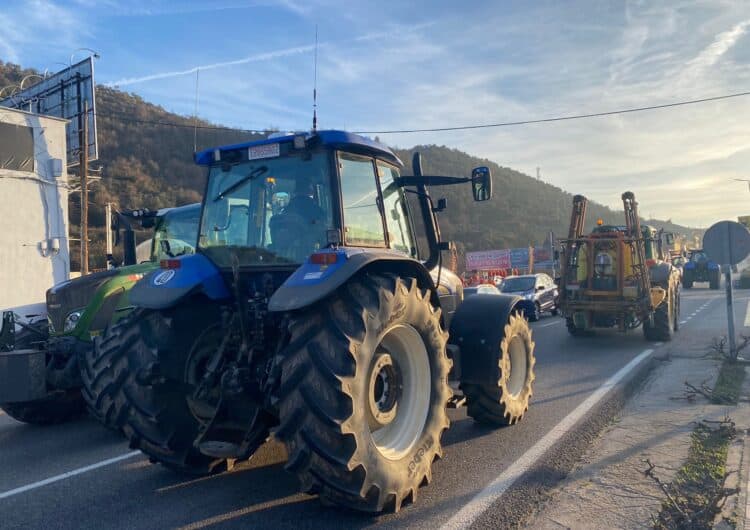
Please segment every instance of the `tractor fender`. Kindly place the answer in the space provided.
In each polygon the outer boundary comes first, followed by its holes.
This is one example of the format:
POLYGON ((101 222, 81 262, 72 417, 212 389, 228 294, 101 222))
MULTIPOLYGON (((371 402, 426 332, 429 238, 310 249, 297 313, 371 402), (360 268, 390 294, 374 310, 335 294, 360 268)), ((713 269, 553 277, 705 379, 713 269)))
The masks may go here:
POLYGON ((474 295, 465 299, 454 315, 450 326, 449 343, 452 347, 455 374, 463 383, 484 384, 497 384, 497 363, 499 347, 505 332, 505 327, 513 313, 521 310, 521 297, 513 295, 474 295), (455 370, 455 364, 460 365, 460 371, 455 370))
POLYGON ((176 258, 177 266, 173 268, 158 269, 149 273, 134 285, 129 295, 130 303, 134 306, 158 310, 172 307, 188 296, 197 293, 201 293, 211 300, 221 300, 230 298, 231 294, 219 271, 209 259, 201 254, 197 253, 176 258))
POLYGON ((649 271, 652 284, 657 285, 665 286, 669 285, 671 276, 675 269, 672 265, 666 262, 659 262, 650 267, 649 271))
POLYGON ((420 285, 431 290, 434 304, 439 304, 433 282, 427 270, 420 262, 407 256, 402 253, 385 249, 360 249, 348 247, 344 249, 323 250, 315 253, 286 280, 269 299, 268 308, 270 312, 281 312, 298 310, 312 305, 328 296, 354 276, 366 269, 381 272, 393 272, 400 275, 415 275, 420 285))

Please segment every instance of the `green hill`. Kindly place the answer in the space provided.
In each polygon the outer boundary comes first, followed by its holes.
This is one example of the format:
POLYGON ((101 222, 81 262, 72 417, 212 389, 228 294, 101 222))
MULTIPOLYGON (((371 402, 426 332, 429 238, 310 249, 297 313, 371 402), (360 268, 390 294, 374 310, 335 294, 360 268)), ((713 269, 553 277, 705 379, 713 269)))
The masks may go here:
MULTIPOLYGON (((97 122, 99 138, 99 160, 90 164, 94 168, 101 166, 101 183, 92 185, 90 194, 91 252, 91 266, 98 269, 104 265, 103 232, 105 202, 112 202, 123 208, 147 207, 155 208, 179 205, 200 200, 203 187, 203 170, 193 164, 194 138, 194 118, 176 115, 133 94, 101 86, 97 90, 97 122)), ((560 238, 567 233, 572 195, 564 190, 488 160, 479 159, 461 151, 443 146, 427 145, 395 150, 407 166, 403 174, 410 174, 412 152, 422 152, 424 173, 451 175, 469 175, 472 168, 479 165, 488 165, 494 174, 494 198, 488 203, 473 203, 469 186, 440 187, 433 190, 435 198, 446 197, 449 209, 439 215, 444 238, 456 241, 461 255, 466 251, 516 247, 542 243, 551 229, 560 238)), ((225 128, 199 120, 195 138, 198 149, 260 138, 263 135, 225 128)), ((0 87, 19 82, 25 76, 37 72, 0 61, 0 87)), ((622 224, 624 215, 596 203, 589 203, 588 218, 591 225, 600 217, 607 223, 622 224)), ((77 234, 80 196, 72 193, 70 200, 71 234, 77 234)), ((691 237, 703 231, 659 221, 648 222, 691 237)), ((78 259, 72 248, 72 260, 78 259)))

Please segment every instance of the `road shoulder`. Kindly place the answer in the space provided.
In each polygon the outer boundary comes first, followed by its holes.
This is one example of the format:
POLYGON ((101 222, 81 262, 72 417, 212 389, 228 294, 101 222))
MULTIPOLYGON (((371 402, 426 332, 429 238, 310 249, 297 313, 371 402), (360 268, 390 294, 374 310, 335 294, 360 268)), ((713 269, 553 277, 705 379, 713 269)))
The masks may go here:
MULTIPOLYGON (((569 477, 553 491, 546 503, 539 508, 529 526, 536 529, 585 528, 636 528, 653 527, 666 496, 660 484, 644 472, 653 464, 653 473, 663 485, 671 483, 687 459, 696 422, 703 420, 719 421, 728 415, 738 422, 738 432, 743 433, 750 425, 745 425, 747 405, 733 406, 712 404, 700 396, 690 400, 685 399, 685 381, 712 386, 722 361, 706 357, 707 345, 682 343, 678 354, 668 347, 657 358, 659 365, 642 388, 624 407, 615 420, 589 449, 569 477)), ((748 456, 736 455, 728 463, 728 468, 738 464, 748 456)))

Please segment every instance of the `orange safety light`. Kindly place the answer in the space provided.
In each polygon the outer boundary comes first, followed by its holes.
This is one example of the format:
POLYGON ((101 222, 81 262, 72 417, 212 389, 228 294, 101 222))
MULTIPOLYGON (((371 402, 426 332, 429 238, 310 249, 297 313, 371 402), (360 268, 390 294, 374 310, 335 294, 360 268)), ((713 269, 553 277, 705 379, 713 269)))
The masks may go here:
POLYGON ((338 259, 338 255, 334 253, 315 253, 310 256, 310 263, 318 265, 330 265, 336 263, 338 259))
POLYGON ((160 268, 165 269, 177 269, 181 267, 181 263, 180 260, 174 259, 168 259, 164 260, 160 260, 160 268))
POLYGON ((602 226, 603 224, 603 219, 599 218, 598 220, 597 218, 597 226, 602 226))

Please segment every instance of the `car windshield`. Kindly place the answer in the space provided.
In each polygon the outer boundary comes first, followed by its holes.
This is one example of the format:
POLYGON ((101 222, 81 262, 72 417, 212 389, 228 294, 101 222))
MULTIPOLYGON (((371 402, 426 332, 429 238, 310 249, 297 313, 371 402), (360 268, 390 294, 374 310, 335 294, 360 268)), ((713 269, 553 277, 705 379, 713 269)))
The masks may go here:
POLYGON ((151 261, 157 261, 182 255, 194 253, 197 240, 200 210, 197 206, 171 210, 158 220, 154 233, 151 257, 151 261))
POLYGON ((526 291, 534 289, 535 283, 535 277, 519 277, 517 278, 506 278, 503 283, 501 288, 503 292, 507 293, 510 292, 517 292, 526 291))
POLYGON ((215 165, 210 168, 198 242, 199 249, 221 267, 230 267, 235 255, 241 266, 301 264, 309 254, 326 245, 326 231, 333 227, 330 182, 330 166, 327 152, 308 152, 275 158, 248 161, 232 165, 215 165))

